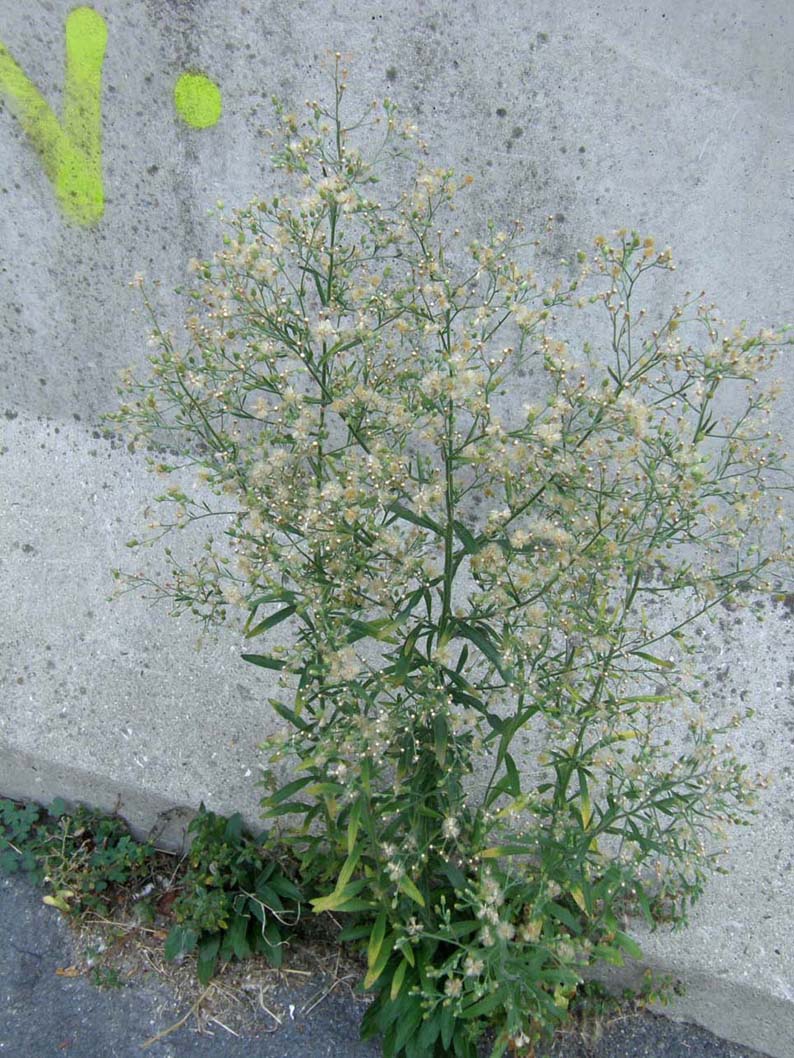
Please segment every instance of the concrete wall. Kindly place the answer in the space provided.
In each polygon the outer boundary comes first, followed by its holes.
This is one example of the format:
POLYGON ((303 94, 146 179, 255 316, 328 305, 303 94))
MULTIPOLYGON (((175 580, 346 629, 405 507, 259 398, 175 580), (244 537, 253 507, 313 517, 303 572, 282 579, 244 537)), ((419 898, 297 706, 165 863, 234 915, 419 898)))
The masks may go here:
MULTIPOLYGON (((476 177, 463 223, 473 235, 482 216, 519 217, 538 230, 549 213, 559 218, 550 255, 563 256, 601 231, 634 226, 675 248, 682 286, 710 291, 728 317, 759 324, 794 320, 794 48, 794 7, 786 0, 646 0, 642 3, 407 0, 406 4, 320 0, 99 0, 66 29, 69 0, 0 1, 0 259, 2 388, 0 461, 2 605, 0 612, 0 793, 47 799, 59 793, 121 810, 141 828, 176 806, 239 809, 256 819, 257 744, 270 729, 265 676, 239 661, 239 642, 230 635, 197 654, 196 627, 170 620, 135 597, 109 606, 110 568, 128 559, 123 547, 152 488, 141 460, 99 434, 97 417, 114 407, 117 371, 145 359, 147 329, 128 281, 139 271, 161 281, 163 310, 177 320, 180 306, 167 293, 184 278, 186 261, 214 249, 220 229, 206 214, 218 198, 239 205, 267 183, 264 136, 273 92, 296 102, 325 91, 320 65, 326 49, 349 53, 353 94, 361 100, 390 93, 419 124, 439 162, 476 177), (184 72, 201 72, 221 88, 220 120, 188 124, 175 110, 174 85, 184 72)), ((737 839, 730 878, 716 880, 686 934, 647 938, 652 964, 682 975, 691 993, 673 1012, 780 1058, 794 1057, 794 964, 792 754, 794 727, 791 611, 779 605, 761 629, 750 618, 728 627, 708 645, 715 701, 753 704, 760 714, 739 748, 775 776, 757 825, 737 839)), ((184 818, 178 811, 161 817, 173 841, 184 818)), ((779 412, 782 427, 791 431, 791 389, 779 412)))

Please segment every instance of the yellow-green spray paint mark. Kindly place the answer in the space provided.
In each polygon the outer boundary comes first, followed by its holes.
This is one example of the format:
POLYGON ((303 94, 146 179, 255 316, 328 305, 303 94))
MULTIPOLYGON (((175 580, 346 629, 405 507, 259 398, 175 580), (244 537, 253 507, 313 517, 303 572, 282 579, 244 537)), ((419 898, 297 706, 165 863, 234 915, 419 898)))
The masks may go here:
POLYGON ((221 115, 222 105, 221 91, 215 83, 203 74, 187 72, 178 77, 174 90, 174 101, 177 112, 186 123, 196 128, 205 128, 216 124, 221 115))
POLYGON ((40 156, 44 170, 54 188, 61 207, 70 219, 84 225, 94 224, 104 213, 104 197, 102 171, 101 74, 107 39, 107 27, 101 15, 87 7, 77 7, 67 16, 65 28, 66 61, 61 122, 0 40, 0 92, 40 156))

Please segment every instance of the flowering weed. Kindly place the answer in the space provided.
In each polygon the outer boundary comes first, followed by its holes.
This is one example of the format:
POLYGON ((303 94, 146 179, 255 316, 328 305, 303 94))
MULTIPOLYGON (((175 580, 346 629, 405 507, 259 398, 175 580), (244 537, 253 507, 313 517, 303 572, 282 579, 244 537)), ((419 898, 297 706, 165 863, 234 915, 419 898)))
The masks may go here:
POLYGON ((162 446, 151 464, 174 483, 161 495, 150 543, 192 523, 221 525, 187 565, 167 546, 168 574, 118 574, 124 585, 146 587, 211 625, 240 613, 248 640, 264 639, 280 624, 289 642, 244 658, 271 672, 280 692, 269 700, 287 727, 272 739, 264 805, 319 893, 313 910, 346 917, 346 935, 366 948, 373 1001, 363 1031, 383 1034, 385 1056, 472 1056, 486 1026, 495 1029, 494 1055, 529 1049, 564 1019, 588 968, 641 953, 625 930, 628 912, 681 924, 718 858, 725 824, 745 822, 752 810, 752 782, 722 737, 741 719, 713 725, 699 702, 694 629, 722 604, 739 605, 791 568, 781 499, 789 481, 769 420, 773 390, 761 383, 787 333, 727 328, 707 301, 688 295, 662 315, 642 307, 657 274, 674 269, 670 253, 632 231, 602 238, 549 282, 537 275, 519 223, 465 245, 454 215, 459 190, 451 171, 427 166, 414 132, 388 100, 351 125, 344 122, 345 78, 338 68, 332 105, 309 101, 304 123, 279 104, 276 165, 293 188, 236 212, 215 260, 195 263, 185 342, 155 324, 149 377, 127 376, 118 421, 130 429, 135 443, 162 446), (378 171, 400 172, 414 150, 420 157, 401 195, 379 190, 378 171))

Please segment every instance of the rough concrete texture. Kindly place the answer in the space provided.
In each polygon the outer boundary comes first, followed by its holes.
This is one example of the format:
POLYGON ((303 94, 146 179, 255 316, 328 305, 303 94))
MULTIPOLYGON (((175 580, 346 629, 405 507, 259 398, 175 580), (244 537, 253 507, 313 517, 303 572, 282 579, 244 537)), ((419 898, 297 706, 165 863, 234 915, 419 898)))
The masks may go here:
MULTIPOLYGON (((484 216, 520 217, 538 231, 549 214, 559 218, 547 263, 622 225, 649 232, 676 250, 681 288, 707 289, 729 317, 755 325, 794 319, 794 148, 790 111, 794 82, 794 9, 787 0, 744 0, 730 8, 717 0, 649 0, 641 5, 414 0, 404 5, 306 0, 287 5, 266 0, 133 0, 116 4, 96 2, 109 30, 101 87, 105 212, 96 227, 78 227, 64 218, 38 155, 12 114, 0 111, 0 318, 3 366, 2 521, 0 792, 47 799, 59 793, 123 810, 143 829, 173 805, 256 812, 257 744, 270 728, 266 677, 240 662, 234 634, 196 654, 197 628, 171 621, 136 597, 109 606, 110 567, 125 563, 124 546, 152 489, 140 460, 97 433, 98 416, 114 407, 117 370, 145 360, 147 329, 128 281, 138 270, 159 281, 165 318, 178 320, 180 304, 167 293, 184 279, 186 260, 209 252, 219 241, 219 224, 206 215, 219 197, 235 206, 268 184, 264 162, 271 93, 295 102, 327 92, 321 65, 327 49, 349 55, 354 99, 390 94, 418 121, 439 162, 476 177, 461 224, 472 235, 484 216), (222 87, 224 110, 217 126, 195 130, 177 119, 172 102, 174 82, 184 70, 202 70, 222 87)), ((730 877, 715 881, 686 934, 646 938, 650 961, 683 977, 691 991, 674 1012, 778 1058, 794 1056, 794 924, 790 901, 794 829, 791 809, 792 613, 780 605, 763 627, 727 615, 708 643, 715 704, 735 707, 742 698, 759 711, 741 750, 774 778, 755 826, 737 836, 730 877)), ((64 74, 64 21, 72 0, 0 0, 0 38, 58 115, 64 74)), ((791 436, 789 390, 778 419, 791 436)))

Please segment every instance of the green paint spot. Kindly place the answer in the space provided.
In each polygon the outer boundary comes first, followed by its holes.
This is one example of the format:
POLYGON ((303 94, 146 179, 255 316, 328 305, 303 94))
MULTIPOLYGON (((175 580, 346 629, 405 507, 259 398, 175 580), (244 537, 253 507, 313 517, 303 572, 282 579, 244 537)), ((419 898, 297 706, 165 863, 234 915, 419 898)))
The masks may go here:
POLYGON ((89 7, 79 7, 69 13, 65 27, 66 63, 63 96, 63 117, 61 122, 0 40, 0 92, 41 158, 43 168, 54 188, 61 207, 71 220, 84 225, 96 223, 104 213, 104 198, 102 170, 101 75, 107 39, 107 29, 103 17, 89 7))
POLYGON ((220 117, 222 108, 222 98, 219 86, 204 75, 196 73, 184 73, 177 80, 174 91, 174 101, 178 113, 185 122, 195 128, 205 128, 216 124, 220 117))

